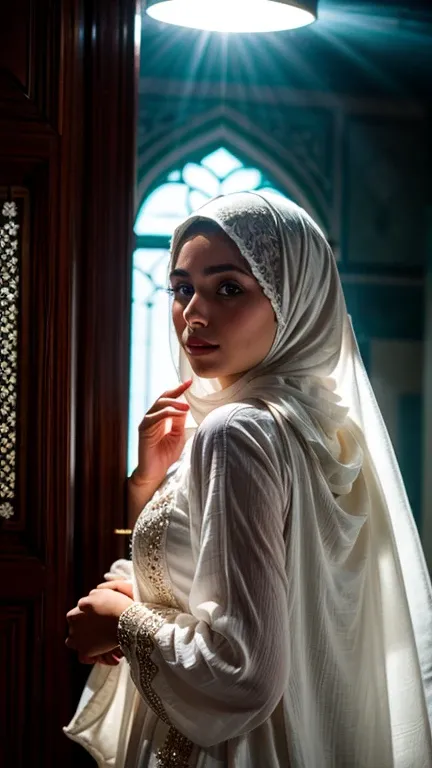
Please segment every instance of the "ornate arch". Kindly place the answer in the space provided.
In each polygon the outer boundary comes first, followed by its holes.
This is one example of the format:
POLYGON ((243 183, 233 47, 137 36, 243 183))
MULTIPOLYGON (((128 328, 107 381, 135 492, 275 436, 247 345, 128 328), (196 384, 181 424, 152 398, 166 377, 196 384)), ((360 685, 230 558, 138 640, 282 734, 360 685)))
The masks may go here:
POLYGON ((137 206, 159 184, 169 171, 217 146, 224 146, 242 159, 245 164, 254 165, 262 170, 278 189, 307 210, 324 231, 328 232, 330 219, 328 182, 323 172, 318 171, 305 146, 294 133, 286 137, 286 143, 274 137, 270 130, 267 135, 255 124, 236 110, 221 106, 199 115, 185 125, 178 125, 167 134, 161 133, 157 126, 146 137, 146 141, 141 143, 138 149, 138 169, 137 206), (322 183, 317 182, 320 174, 322 183))

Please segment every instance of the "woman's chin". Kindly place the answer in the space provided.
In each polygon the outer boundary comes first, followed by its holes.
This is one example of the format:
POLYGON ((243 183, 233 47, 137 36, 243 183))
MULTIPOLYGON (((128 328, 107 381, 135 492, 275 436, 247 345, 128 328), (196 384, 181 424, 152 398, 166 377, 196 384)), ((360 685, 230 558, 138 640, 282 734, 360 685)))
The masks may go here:
POLYGON ((188 361, 195 375, 204 379, 218 379, 223 389, 233 383, 243 375, 243 372, 234 371, 218 365, 216 361, 212 361, 207 356, 199 357, 195 357, 188 355, 188 361))
POLYGON ((195 374, 201 378, 206 378, 210 379, 215 378, 219 378, 220 375, 223 375, 218 368, 203 364, 200 364, 194 361, 189 360, 192 369, 195 374))
POLYGON ((225 370, 221 370, 221 366, 214 363, 212 364, 203 357, 203 359, 192 358, 188 356, 189 363, 194 373, 201 378, 208 379, 216 379, 230 375, 225 370))

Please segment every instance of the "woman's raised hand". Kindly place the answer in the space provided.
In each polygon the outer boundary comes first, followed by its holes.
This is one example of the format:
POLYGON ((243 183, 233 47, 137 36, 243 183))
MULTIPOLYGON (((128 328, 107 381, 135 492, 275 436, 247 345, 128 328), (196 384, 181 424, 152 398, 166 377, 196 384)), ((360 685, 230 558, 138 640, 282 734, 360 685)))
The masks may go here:
POLYGON ((189 379, 174 389, 166 391, 156 401, 146 414, 139 427, 138 465, 129 479, 129 493, 133 507, 141 510, 162 482, 170 466, 179 459, 186 441, 185 426, 186 417, 190 406, 177 400, 190 386, 193 380, 189 379))

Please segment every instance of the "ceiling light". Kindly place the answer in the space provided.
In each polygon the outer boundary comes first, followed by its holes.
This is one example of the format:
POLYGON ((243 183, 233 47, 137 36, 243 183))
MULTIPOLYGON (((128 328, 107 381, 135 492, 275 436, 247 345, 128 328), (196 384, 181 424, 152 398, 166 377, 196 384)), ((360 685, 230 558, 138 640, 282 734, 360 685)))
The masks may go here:
POLYGON ((171 24, 209 31, 247 33, 278 31, 292 29, 307 25, 316 20, 317 16, 317 0, 307 0, 299 2, 295 0, 148 0, 147 13, 156 20, 171 24))

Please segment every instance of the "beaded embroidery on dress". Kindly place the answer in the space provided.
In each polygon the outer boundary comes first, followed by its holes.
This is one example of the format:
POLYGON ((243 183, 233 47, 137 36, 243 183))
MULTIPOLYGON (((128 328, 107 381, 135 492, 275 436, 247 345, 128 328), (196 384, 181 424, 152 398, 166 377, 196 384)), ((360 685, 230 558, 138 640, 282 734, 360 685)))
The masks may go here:
MULTIPOLYGON (((119 628, 119 634, 122 648, 126 649, 135 643, 139 662, 139 685, 149 706, 164 723, 170 724, 162 702, 153 689, 152 682, 157 673, 157 667, 151 658, 154 648, 153 637, 169 614, 181 608, 174 594, 167 571, 165 559, 166 537, 176 497, 174 489, 174 475, 165 485, 157 492, 143 510, 136 523, 132 539, 132 554, 134 565, 134 572, 139 575, 138 589, 142 600, 160 605, 157 610, 154 606, 146 617, 146 608, 140 603, 135 603, 123 615, 119 628), (143 619, 139 629, 136 633, 135 615, 143 613, 143 619)), ((164 745, 156 754, 158 768, 187 768, 194 744, 174 728, 170 726, 164 745)))
POLYGON ((171 481, 161 491, 157 492, 143 510, 136 523, 132 539, 132 553, 135 572, 139 574, 140 579, 139 590, 145 589, 146 593, 145 597, 146 601, 169 606, 179 607, 167 574, 164 555, 166 535, 170 520, 170 516, 175 500, 175 496, 171 481))

